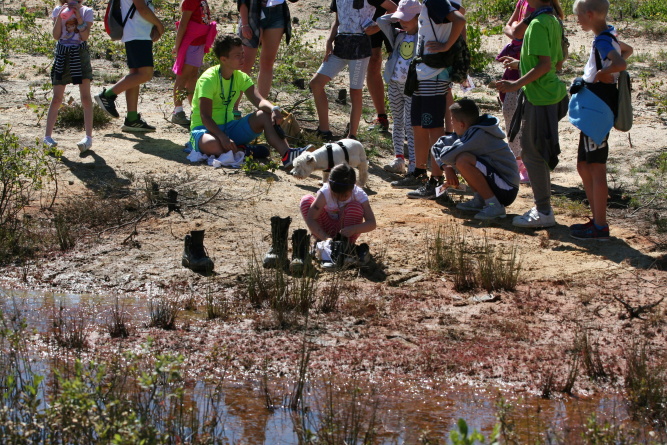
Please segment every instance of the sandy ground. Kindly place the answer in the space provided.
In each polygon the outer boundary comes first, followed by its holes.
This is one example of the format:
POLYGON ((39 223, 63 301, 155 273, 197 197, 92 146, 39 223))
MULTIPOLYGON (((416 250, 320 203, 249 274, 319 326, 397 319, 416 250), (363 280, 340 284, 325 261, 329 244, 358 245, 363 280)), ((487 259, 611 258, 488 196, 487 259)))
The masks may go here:
MULTIPOLYGON (((649 317, 651 322, 623 318, 624 310, 611 296, 620 296, 634 305, 650 302, 665 294, 665 244, 640 216, 619 208, 609 210, 613 239, 606 243, 577 241, 569 237, 568 226, 583 219, 557 207, 557 226, 547 230, 523 230, 512 227, 511 218, 531 208, 531 187, 522 185, 517 201, 509 207, 507 219, 489 224, 477 222, 444 201, 410 200, 388 183, 396 178, 381 169, 392 157, 390 139, 380 140, 380 156, 372 159, 367 190, 378 222, 378 229, 361 237, 384 266, 373 274, 350 276, 350 288, 338 314, 315 316, 313 365, 323 370, 333 359, 352 367, 379 372, 455 376, 484 380, 511 381, 536 389, 550 368, 564 373, 576 329, 592 329, 611 374, 621 374, 619 355, 641 332, 662 351, 666 343, 665 304, 649 317), (517 246, 522 264, 521 284, 515 293, 502 293, 495 303, 474 304, 467 301, 472 294, 454 292, 451 277, 433 274, 426 269, 426 233, 451 222, 477 240, 487 237, 493 245, 517 246)), ((299 198, 318 189, 319 175, 300 181, 279 170, 272 174, 249 176, 240 171, 190 164, 182 150, 188 132, 165 120, 170 109, 172 82, 158 77, 142 88, 140 112, 158 131, 144 136, 120 132, 120 119, 95 132, 94 149, 81 157, 75 145, 82 135, 74 130, 58 130, 54 135, 64 152, 58 171, 61 200, 67 201, 107 183, 117 188, 142 189, 144 177, 151 177, 165 189, 174 188, 196 205, 219 191, 215 199, 205 205, 184 206, 181 215, 160 209, 137 224, 103 232, 91 230, 72 251, 42 255, 26 268, 6 266, 2 273, 9 287, 19 287, 22 274, 28 286, 78 293, 127 294, 142 298, 162 293, 203 295, 207 291, 224 293, 237 287, 246 275, 249 255, 268 249, 271 215, 292 216, 292 229, 306 227, 298 212, 299 198), (184 235, 195 229, 206 229, 206 246, 215 263, 216 276, 204 278, 180 266, 184 235)), ((276 369, 285 369, 298 351, 300 334, 275 329, 263 314, 241 309, 224 324, 194 319, 191 329, 161 334, 141 326, 145 320, 136 320, 138 341, 150 333, 164 338, 164 347, 203 352, 213 344, 223 344, 235 358, 237 370, 260 369, 259 361, 244 361, 243 357, 263 352, 275 356, 276 369)), ((610 163, 615 169, 611 184, 631 184, 630 170, 666 149, 667 128, 653 105, 644 100, 642 83, 635 81, 636 123, 629 134, 612 131, 609 142, 612 149, 610 163)), ((13 54, 4 87, 0 123, 9 123, 25 144, 43 136, 44 126, 26 106, 28 85, 48 79, 32 67, 49 64, 47 58, 13 54)), ((584 196, 575 165, 578 134, 565 118, 560 125, 562 156, 552 178, 554 194, 580 199, 584 196)), ((500 68, 494 65, 476 80, 480 86, 471 95, 482 103, 484 111, 500 115, 493 90, 483 86, 489 78, 499 78, 500 68)), ((634 33, 627 39, 639 53, 659 53, 665 42, 634 33)), ((578 26, 571 20, 567 21, 573 52, 589 45, 590 36, 575 30, 578 26)), ((348 108, 332 104, 334 127, 342 131, 348 108)), ((505 42, 504 36, 484 37, 484 47, 495 54, 505 42)), ((123 73, 124 69, 103 60, 93 61, 95 70, 123 73)), ((301 17, 314 10, 315 1, 303 1, 292 10, 301 17)), ((100 334, 95 343, 101 347, 111 340, 100 334)), ((328 91, 335 97, 340 77, 328 91)), ((101 91, 101 80, 95 80, 94 93, 101 91)), ((68 86, 68 92, 78 99, 78 91, 68 86)), ((569 82, 574 76, 572 69, 563 78, 569 82)), ((576 388, 591 389, 589 381, 576 388)), ((120 98, 121 115, 126 107, 120 98)))

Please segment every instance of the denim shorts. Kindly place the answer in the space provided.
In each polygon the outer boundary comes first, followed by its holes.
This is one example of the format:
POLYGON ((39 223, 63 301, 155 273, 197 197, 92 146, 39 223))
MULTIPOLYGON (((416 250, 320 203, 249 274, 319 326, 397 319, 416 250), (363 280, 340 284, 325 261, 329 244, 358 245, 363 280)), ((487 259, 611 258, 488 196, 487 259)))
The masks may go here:
MULTIPOLYGON (((249 121, 251 115, 249 114, 241 119, 231 121, 225 124, 218 125, 218 128, 222 131, 237 145, 247 144, 261 135, 263 133, 255 133, 250 126, 249 121)), ((207 133, 206 127, 202 125, 194 128, 191 131, 190 143, 195 151, 200 152, 199 143, 203 135, 207 133)))
POLYGON ((185 64, 196 67, 201 67, 202 65, 205 52, 205 45, 199 45, 195 46, 191 45, 188 48, 186 53, 185 64))
POLYGON ((347 66, 349 71, 349 89, 362 89, 365 82, 366 73, 370 58, 368 57, 362 59, 352 60, 342 59, 332 54, 331 54, 326 61, 322 63, 317 72, 318 74, 322 74, 332 79, 338 75, 340 71, 347 66))
POLYGON ((153 42, 150 40, 134 40, 125 42, 128 69, 136 69, 144 67, 154 67, 153 52, 153 42))
POLYGON ((284 4, 280 4, 272 7, 261 7, 260 24, 260 28, 265 29, 286 28, 283 11, 284 4))

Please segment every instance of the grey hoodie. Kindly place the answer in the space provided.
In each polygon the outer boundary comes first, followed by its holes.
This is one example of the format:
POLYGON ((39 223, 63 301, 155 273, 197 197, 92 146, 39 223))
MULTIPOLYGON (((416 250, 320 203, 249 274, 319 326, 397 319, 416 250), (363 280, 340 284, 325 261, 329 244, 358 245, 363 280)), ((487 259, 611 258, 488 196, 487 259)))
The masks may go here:
POLYGON ((466 152, 474 155, 496 169, 499 175, 509 184, 518 188, 520 179, 516 160, 508 145, 505 141, 505 133, 499 126, 498 118, 488 114, 483 114, 479 119, 477 123, 473 125, 459 138, 456 134, 442 137, 434 144, 431 150, 434 157, 440 166, 447 165, 455 166, 456 157, 460 154, 466 152))

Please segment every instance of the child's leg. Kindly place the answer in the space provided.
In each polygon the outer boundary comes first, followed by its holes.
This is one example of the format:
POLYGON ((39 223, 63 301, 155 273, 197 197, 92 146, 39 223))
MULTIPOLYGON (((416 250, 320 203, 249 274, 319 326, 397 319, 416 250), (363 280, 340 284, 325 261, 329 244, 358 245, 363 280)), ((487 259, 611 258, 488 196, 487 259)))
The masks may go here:
MULTIPOLYGON (((323 230, 328 235, 333 238, 337 234, 340 229, 339 221, 331 219, 329 215, 326 211, 322 211, 317 221, 317 222, 323 230)), ((310 208, 315 201, 315 196, 311 195, 305 195, 300 202, 300 211, 305 222, 307 218, 308 212, 310 208)))
POLYGON ((56 122, 59 109, 62 104, 63 99, 66 85, 53 85, 53 97, 48 110, 47 115, 45 133, 46 138, 51 136, 56 122))
POLYGON ((117 95, 124 91, 125 93, 128 113, 131 112, 137 112, 140 89, 141 85, 151 80, 153 76, 153 66, 146 66, 148 67, 134 68, 130 68, 130 73, 120 80, 117 84, 112 87, 113 92, 117 95))
POLYGON ((410 122, 410 114, 412 99, 412 97, 403 94, 404 102, 404 122, 406 135, 408 146, 408 155, 410 164, 414 167, 416 162, 415 153, 415 140, 414 135, 413 128, 410 122))
MULTIPOLYGON (((342 221, 341 228, 362 224, 364 220, 364 211, 363 206, 358 202, 354 201, 347 204, 344 208, 341 217, 342 221)), ((355 243, 359 236, 359 233, 350 237, 349 240, 350 242, 355 243)))
POLYGON ((93 105, 89 79, 83 79, 82 84, 79 85, 80 94, 82 106, 84 114, 84 126, 87 137, 92 138, 93 128, 93 105))
POLYGON ((362 59, 347 61, 349 73, 351 108, 349 132, 348 136, 352 136, 356 137, 358 132, 359 122, 361 117, 363 104, 362 103, 362 91, 370 57, 362 59))
POLYGON ((318 129, 321 131, 330 131, 329 123, 328 108, 329 107, 328 100, 325 90, 326 84, 331 81, 331 77, 317 72, 310 82, 310 88, 313 96, 318 117, 318 129))
POLYGON ((454 103, 453 94, 451 88, 449 88, 445 96, 445 115, 444 128, 445 132, 450 133, 453 131, 453 127, 451 114, 450 107, 454 103))
POLYGON ((495 196, 492 190, 486 180, 485 176, 477 167, 477 160, 476 156, 469 153, 461 153, 456 159, 456 167, 466 181, 484 200, 490 199, 495 196))
POLYGON ((399 158, 404 158, 404 151, 405 129, 405 103, 403 91, 404 85, 394 81, 391 81, 388 87, 390 107, 392 114, 392 119, 393 123, 392 130, 392 138, 395 156, 399 158))
POLYGON ((606 214, 608 195, 608 188, 606 176, 606 164, 595 163, 591 163, 590 167, 592 183, 592 200, 589 198, 595 224, 599 226, 606 226, 607 224, 606 214))
POLYGON ((183 107, 183 98, 187 97, 191 104, 192 97, 194 90, 194 84, 196 84, 196 79, 198 71, 198 67, 186 64, 182 68, 181 74, 176 76, 174 84, 174 105, 177 107, 183 107))
POLYGON ((257 78, 257 88, 259 93, 262 97, 267 98, 270 92, 273 78, 274 66, 282 36, 284 32, 284 28, 270 28, 262 30, 261 43, 262 47, 260 55, 259 68, 259 72, 257 78))
POLYGON ((359 124, 362 112, 363 103, 362 90, 360 89, 352 89, 351 87, 350 92, 351 106, 350 119, 349 132, 347 137, 354 137, 356 138, 358 131, 359 124))
MULTIPOLYGON (((256 59, 258 48, 254 48, 244 45, 243 44, 244 56, 244 60, 243 64, 242 71, 249 75, 250 75, 256 59)), ((236 102, 234 106, 234 110, 238 110, 240 102, 242 99, 243 95, 241 94, 236 102)), ((261 38, 261 31, 260 29, 260 40, 261 38)))
POLYGON ((607 225, 606 214, 608 194, 608 189, 606 175, 606 163, 608 156, 608 147, 607 136, 599 146, 581 132, 578 150, 577 169, 580 175, 593 216, 594 223, 599 226, 603 226, 607 225))
MULTIPOLYGON (((437 142, 440 137, 444 136, 445 132, 445 128, 441 126, 434 128, 427 129, 428 133, 429 139, 427 150, 426 149, 427 155, 430 151, 430 148, 437 142)), ((431 157, 431 176, 439 178, 443 176, 443 172, 434 157, 431 157)))
POLYGON ((382 44, 379 45, 381 46, 372 48, 372 53, 368 63, 366 79, 366 84, 377 115, 386 115, 385 102, 385 96, 384 81, 382 75, 382 44))
POLYGON ((278 151, 282 158, 290 148, 286 140, 281 138, 276 131, 273 125, 270 114, 266 113, 261 110, 259 110, 250 115, 249 121, 250 127, 254 133, 264 133, 265 137, 268 143, 278 151))
MULTIPOLYGON (((549 143, 553 137, 558 138, 557 134, 550 134, 549 112, 545 108, 554 106, 535 106, 526 100, 524 110, 522 126, 523 132, 521 142, 523 161, 530 177, 534 196, 534 201, 538 211, 544 214, 550 214, 551 210, 550 198, 551 192, 550 170, 542 154, 543 147, 549 143)), ((557 118, 554 111, 552 118, 556 120, 555 125, 557 129, 557 118)))

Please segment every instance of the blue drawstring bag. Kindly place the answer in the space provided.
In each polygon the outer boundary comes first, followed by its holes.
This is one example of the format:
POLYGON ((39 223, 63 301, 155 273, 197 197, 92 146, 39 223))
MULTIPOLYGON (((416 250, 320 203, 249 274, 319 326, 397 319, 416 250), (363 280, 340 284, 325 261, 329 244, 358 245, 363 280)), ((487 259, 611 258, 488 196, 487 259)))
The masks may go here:
POLYGON ((605 137, 610 131, 614 124, 614 114, 608 105, 594 93, 584 86, 580 86, 571 97, 569 104, 569 121, 597 144, 598 146, 603 142, 605 137))

